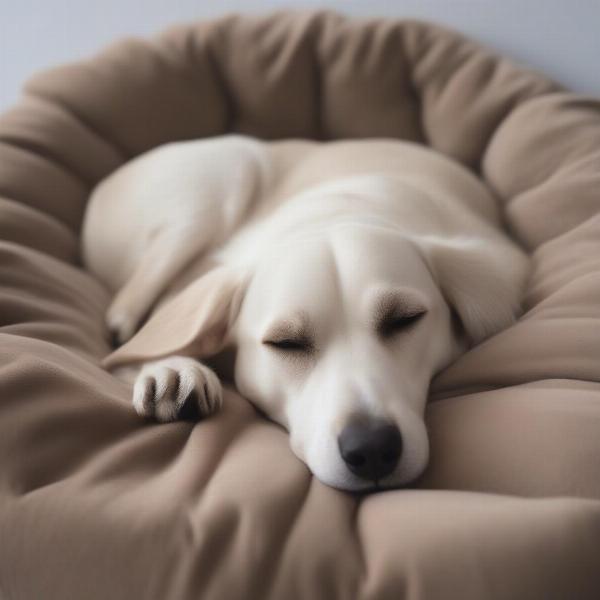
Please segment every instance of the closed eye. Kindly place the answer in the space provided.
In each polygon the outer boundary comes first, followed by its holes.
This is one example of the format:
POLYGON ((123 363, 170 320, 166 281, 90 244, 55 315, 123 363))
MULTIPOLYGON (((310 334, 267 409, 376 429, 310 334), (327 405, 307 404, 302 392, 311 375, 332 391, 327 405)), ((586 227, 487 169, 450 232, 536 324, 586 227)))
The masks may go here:
POLYGON ((398 333, 411 329, 423 318, 426 313, 425 309, 413 313, 398 315, 390 315, 382 320, 378 327, 378 331, 381 336, 385 338, 389 338, 398 333))
POLYGON ((308 316, 303 311, 299 311, 290 316, 272 323, 262 337, 262 343, 274 350, 283 353, 293 354, 310 353, 314 348, 312 329, 308 316))
POLYGON ((306 339, 296 339, 288 338, 290 339, 266 340, 263 341, 264 344, 278 350, 290 352, 310 352, 313 347, 310 341, 306 339))

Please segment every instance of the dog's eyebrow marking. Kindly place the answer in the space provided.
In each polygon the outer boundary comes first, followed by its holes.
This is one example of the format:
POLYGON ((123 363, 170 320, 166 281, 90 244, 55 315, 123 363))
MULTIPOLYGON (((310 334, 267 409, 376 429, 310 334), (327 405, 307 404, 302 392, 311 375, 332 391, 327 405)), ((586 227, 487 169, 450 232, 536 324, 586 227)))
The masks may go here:
POLYGON ((400 289, 390 289, 378 294, 372 304, 371 315, 373 327, 377 328, 388 320, 403 317, 409 317, 427 310, 426 303, 416 294, 408 290, 400 289))
POLYGON ((297 340, 308 341, 312 338, 312 328, 307 314, 301 311, 268 327, 266 332, 263 337, 263 341, 297 340))

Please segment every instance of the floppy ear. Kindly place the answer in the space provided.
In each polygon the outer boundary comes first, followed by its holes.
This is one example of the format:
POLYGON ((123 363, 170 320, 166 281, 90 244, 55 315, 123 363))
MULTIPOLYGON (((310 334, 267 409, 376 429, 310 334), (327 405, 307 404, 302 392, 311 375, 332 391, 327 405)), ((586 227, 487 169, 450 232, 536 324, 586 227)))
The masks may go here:
POLYGON ((431 271, 448 303, 456 311, 471 342, 476 344, 514 322, 520 311, 523 290, 528 271, 528 261, 526 255, 518 249, 503 240, 461 237, 446 240, 442 238, 428 238, 421 245, 431 271))
POLYGON ((246 285, 246 276, 230 268, 221 266, 214 269, 189 285, 152 315, 139 331, 127 342, 104 359, 103 366, 108 369, 113 369, 130 363, 147 361, 174 354, 192 356, 198 358, 207 357, 218 353, 226 343, 226 337, 230 327, 238 312, 246 285))

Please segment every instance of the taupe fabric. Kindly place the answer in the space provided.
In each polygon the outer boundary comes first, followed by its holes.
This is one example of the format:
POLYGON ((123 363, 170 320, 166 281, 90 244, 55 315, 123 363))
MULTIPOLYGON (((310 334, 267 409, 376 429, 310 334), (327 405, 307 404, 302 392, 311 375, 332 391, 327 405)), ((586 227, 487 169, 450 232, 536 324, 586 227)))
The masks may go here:
POLYGON ((152 41, 131 40, 119 43, 96 58, 41 74, 28 83, 24 98, 0 120, 0 508, 0 597, 12 600, 252 599, 335 598, 591 599, 600 595, 600 103, 568 93, 543 77, 513 65, 453 33, 421 23, 390 21, 357 22, 329 13, 297 13, 260 18, 234 17, 180 27, 152 41), (416 488, 357 498, 322 486, 290 452, 286 434, 257 415, 249 404, 229 391, 224 412, 199 424, 156 425, 139 421, 129 404, 130 389, 99 367, 109 348, 101 317, 109 299, 100 285, 78 267, 78 231, 90 187, 125 160, 162 142, 224 133, 235 130, 268 138, 298 136, 325 139, 360 136, 391 136, 426 143, 466 163, 486 180, 504 207, 508 229, 533 253, 534 270, 526 298, 527 312, 517 324, 467 353, 434 381, 428 419, 432 443, 431 466, 416 488))

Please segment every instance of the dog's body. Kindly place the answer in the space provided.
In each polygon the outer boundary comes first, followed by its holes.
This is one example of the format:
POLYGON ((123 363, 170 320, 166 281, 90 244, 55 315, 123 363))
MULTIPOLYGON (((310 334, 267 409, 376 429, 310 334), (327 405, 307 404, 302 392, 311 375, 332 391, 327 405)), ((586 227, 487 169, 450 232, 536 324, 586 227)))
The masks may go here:
POLYGON ((212 357, 231 345, 236 351, 234 378, 238 389, 270 417, 290 430, 293 449, 325 483, 348 489, 398 485, 414 479, 426 465, 428 448, 423 415, 430 378, 467 348, 509 324, 515 316, 527 267, 526 257, 501 233, 498 209, 493 198, 476 178, 448 159, 415 145, 389 140, 344 141, 324 144, 306 141, 260 142, 240 135, 164 146, 138 158, 108 177, 93 193, 84 227, 84 263, 117 294, 107 316, 108 324, 123 345, 107 363, 135 381, 133 402, 138 412, 166 421, 180 417, 191 406, 206 415, 220 404, 220 385, 214 373, 195 359, 212 357), (151 310, 151 317, 136 336, 135 331, 151 310))

